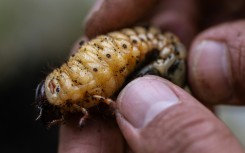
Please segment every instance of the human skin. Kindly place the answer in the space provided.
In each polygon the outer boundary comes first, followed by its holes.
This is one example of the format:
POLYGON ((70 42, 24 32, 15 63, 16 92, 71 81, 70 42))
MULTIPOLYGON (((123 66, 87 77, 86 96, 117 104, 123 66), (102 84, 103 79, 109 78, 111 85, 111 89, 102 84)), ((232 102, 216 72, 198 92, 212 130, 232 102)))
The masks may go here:
POLYGON ((160 1, 152 0, 99 0, 85 22, 87 38, 91 38, 98 34, 105 33, 109 31, 128 26, 144 21, 157 26, 164 30, 168 30, 178 35, 186 45, 189 51, 188 64, 188 73, 189 83, 194 96, 189 95, 188 93, 166 80, 155 76, 147 76, 136 79, 127 85, 120 93, 117 99, 116 119, 118 127, 115 124, 106 122, 99 118, 92 119, 82 130, 75 123, 71 125, 61 125, 60 132, 59 153, 73 153, 79 152, 86 153, 107 152, 105 153, 115 152, 119 153, 123 152, 150 153, 154 152, 171 153, 190 153, 194 152, 205 153, 229 152, 239 153, 244 151, 239 143, 227 127, 208 109, 204 105, 212 106, 216 104, 237 104, 244 105, 245 99, 244 93, 245 89, 245 20, 242 19, 245 15, 245 2, 237 0, 232 1, 212 0, 195 1, 193 0, 164 0, 160 1))

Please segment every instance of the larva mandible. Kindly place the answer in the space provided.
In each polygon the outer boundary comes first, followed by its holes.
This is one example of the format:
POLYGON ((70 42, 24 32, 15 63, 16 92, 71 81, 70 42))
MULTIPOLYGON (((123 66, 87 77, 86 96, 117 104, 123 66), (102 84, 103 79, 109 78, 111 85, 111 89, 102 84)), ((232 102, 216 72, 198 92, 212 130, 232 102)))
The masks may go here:
POLYGON ((46 78, 45 80, 38 85, 36 92, 36 97, 37 107, 39 110, 39 115, 37 119, 41 119, 46 122, 55 123, 62 120, 64 115, 68 112, 81 112, 85 115, 81 118, 80 125, 88 115, 87 109, 96 105, 101 102, 111 103, 109 98, 124 85, 126 78, 137 70, 136 75, 139 76, 147 74, 152 74, 161 76, 169 80, 182 87, 185 85, 185 68, 186 50, 176 36, 170 33, 163 33, 158 29, 154 27, 145 28, 143 27, 136 27, 132 28, 126 28, 119 31, 111 32, 105 35, 101 35, 81 45, 77 53, 71 56, 68 61, 59 68, 54 69, 46 78), (149 57, 151 54, 151 59, 149 63, 149 57))

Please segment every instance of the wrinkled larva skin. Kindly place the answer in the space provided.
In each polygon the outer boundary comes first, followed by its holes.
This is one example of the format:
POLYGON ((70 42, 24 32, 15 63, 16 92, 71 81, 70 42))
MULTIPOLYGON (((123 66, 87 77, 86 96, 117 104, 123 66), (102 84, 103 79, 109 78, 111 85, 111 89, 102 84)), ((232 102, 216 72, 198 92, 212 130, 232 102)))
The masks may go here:
MULTIPOLYGON (((174 35, 169 33, 163 34, 157 29, 152 27, 148 28, 138 27, 130 29, 123 29, 119 31, 111 32, 106 35, 102 35, 95 38, 90 41, 83 44, 79 49, 76 54, 70 57, 68 61, 48 75, 43 86, 38 88, 42 88, 42 97, 45 97, 47 105, 51 105, 60 110, 59 114, 63 115, 67 112, 86 112, 86 109, 94 106, 101 102, 101 99, 95 98, 94 96, 109 98, 124 85, 126 79, 137 69, 136 75, 139 76, 147 74, 152 74, 161 76, 170 80, 176 84, 182 87, 185 85, 185 65, 186 51, 184 47, 174 35), (155 55, 155 60, 144 65, 146 60, 152 51, 155 55), (141 69, 138 67, 144 67, 141 69)), ((38 108, 41 109, 42 104, 39 104, 38 108)), ((42 111, 39 117, 42 117, 42 111)), ((41 96, 37 93, 37 97, 41 96)))

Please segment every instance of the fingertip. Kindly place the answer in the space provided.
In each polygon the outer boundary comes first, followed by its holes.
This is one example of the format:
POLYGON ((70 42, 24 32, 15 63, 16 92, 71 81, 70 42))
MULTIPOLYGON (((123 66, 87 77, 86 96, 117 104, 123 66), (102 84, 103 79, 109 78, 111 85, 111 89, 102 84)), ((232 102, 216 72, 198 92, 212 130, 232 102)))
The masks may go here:
POLYGON ((90 38, 91 38, 99 34, 101 34, 127 26, 129 26, 136 22, 143 17, 143 15, 148 12, 146 11, 153 7, 156 1, 157 0, 144 0, 146 1, 136 0, 133 1, 129 0, 119 0, 115 1, 111 0, 101 0, 97 2, 96 3, 94 7, 87 17, 84 24, 85 24, 85 29, 86 35, 90 38))
POLYGON ((230 72, 230 61, 228 53, 228 48, 225 43, 220 41, 210 40, 205 40, 205 39, 198 42, 194 45, 192 47, 189 58, 189 82, 191 83, 193 91, 202 101, 209 102, 213 104, 219 103, 223 101, 228 101, 233 95, 230 72))
POLYGON ((245 65, 242 61, 245 53, 244 46, 245 46, 244 39, 244 35, 245 31, 244 29, 245 21, 235 21, 237 22, 226 23, 212 27, 203 32, 198 36, 195 39, 191 47, 189 56, 188 61, 188 67, 189 71, 188 76, 192 91, 198 99, 205 103, 210 104, 244 104, 245 95, 244 97, 245 85, 242 76, 244 76, 244 70, 245 65))

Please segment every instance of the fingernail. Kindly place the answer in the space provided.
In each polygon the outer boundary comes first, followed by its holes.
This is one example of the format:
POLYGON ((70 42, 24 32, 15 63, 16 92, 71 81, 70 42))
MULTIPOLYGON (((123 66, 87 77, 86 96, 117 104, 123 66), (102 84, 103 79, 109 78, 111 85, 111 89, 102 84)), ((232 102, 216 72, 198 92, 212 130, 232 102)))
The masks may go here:
POLYGON ((231 92, 230 77, 229 73, 230 68, 227 48, 226 44, 221 42, 208 40, 205 40, 193 47, 194 61, 192 66, 191 67, 192 74, 194 78, 197 85, 198 91, 199 89, 198 94, 205 99, 208 98, 213 102, 217 102, 217 101, 221 100, 220 97, 225 98, 227 98, 231 96, 231 92))
POLYGON ((136 128, 140 128, 144 127, 150 122, 160 113, 164 111, 170 107, 179 103, 179 99, 178 98, 172 90, 166 85, 162 79, 157 77, 148 76, 146 77, 138 78, 127 85, 120 94, 117 101, 119 110, 118 108, 119 113, 124 116, 124 118, 136 128))

